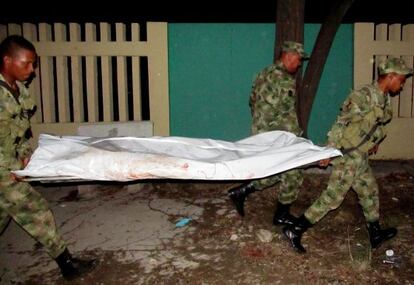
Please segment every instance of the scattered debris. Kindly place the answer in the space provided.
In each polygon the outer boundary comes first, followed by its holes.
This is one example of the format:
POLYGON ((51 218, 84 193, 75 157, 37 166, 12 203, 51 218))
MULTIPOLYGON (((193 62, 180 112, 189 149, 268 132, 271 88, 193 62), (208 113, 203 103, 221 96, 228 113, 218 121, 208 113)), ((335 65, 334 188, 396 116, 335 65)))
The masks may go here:
POLYGON ((256 235, 260 241, 260 242, 264 243, 268 243, 272 241, 273 237, 271 232, 268 230, 263 229, 259 229, 256 233, 256 235))
POLYGON ((238 235, 237 234, 233 234, 230 236, 230 240, 235 241, 238 239, 238 235))
POLYGON ((182 227, 186 226, 192 219, 190 218, 185 217, 187 218, 183 218, 178 221, 175 225, 175 227, 179 228, 182 227))

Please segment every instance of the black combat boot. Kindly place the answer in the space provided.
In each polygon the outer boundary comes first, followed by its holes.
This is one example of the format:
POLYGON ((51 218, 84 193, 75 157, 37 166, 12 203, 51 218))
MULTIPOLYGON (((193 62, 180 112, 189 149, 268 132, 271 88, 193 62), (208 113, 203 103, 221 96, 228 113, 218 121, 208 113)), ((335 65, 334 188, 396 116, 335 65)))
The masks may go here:
POLYGON ((312 225, 307 218, 303 215, 302 214, 293 225, 288 225, 283 228, 283 232, 285 236, 289 241, 291 245, 294 250, 300 253, 304 253, 306 252, 305 248, 301 245, 301 238, 303 234, 308 228, 312 226, 312 225))
POLYGON ((239 187, 229 190, 228 193, 229 196, 233 202, 235 206, 237 211, 241 216, 245 216, 244 209, 244 203, 247 196, 251 193, 255 192, 256 190, 253 185, 249 184, 245 184, 239 187))
POLYGON ((369 222, 368 225, 368 230, 370 238, 371 248, 375 248, 379 247, 382 243, 383 242, 392 238, 397 234, 397 229, 395 228, 389 228, 382 230, 380 226, 378 221, 374 221, 376 222, 369 222))
POLYGON ((97 263, 95 259, 89 260, 82 260, 77 258, 73 258, 67 248, 66 250, 55 259, 60 269, 63 276, 66 280, 72 280, 77 278, 91 271, 95 268, 97 263))
POLYGON ((291 204, 283 204, 278 201, 276 210, 273 219, 273 224, 276 225, 293 225, 297 220, 297 218, 290 214, 290 210, 291 204))

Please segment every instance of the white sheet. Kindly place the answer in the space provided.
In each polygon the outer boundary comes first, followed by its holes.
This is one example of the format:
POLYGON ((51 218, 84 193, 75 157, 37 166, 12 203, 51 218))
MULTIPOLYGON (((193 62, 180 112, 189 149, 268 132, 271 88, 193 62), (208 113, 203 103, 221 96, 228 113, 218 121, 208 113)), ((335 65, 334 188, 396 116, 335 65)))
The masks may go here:
POLYGON ((36 177, 66 177, 90 180, 125 181, 156 178, 211 180, 240 180, 261 178, 312 163, 322 159, 342 155, 340 151, 332 148, 315 146, 310 140, 298 137, 289 132, 273 131, 260 134, 235 142, 231 142, 209 139, 201 139, 181 137, 155 137, 145 138, 127 137, 97 138, 74 136, 59 137, 45 134, 40 134, 38 147, 35 151, 26 169, 13 172, 19 176, 36 177))

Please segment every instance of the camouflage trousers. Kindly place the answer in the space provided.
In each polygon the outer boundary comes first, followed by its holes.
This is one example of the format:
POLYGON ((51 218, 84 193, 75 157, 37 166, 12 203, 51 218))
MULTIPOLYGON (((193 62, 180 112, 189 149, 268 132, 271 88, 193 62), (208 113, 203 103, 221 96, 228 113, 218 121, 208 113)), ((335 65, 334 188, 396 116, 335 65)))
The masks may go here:
POLYGON ((366 220, 368 222, 378 221, 379 217, 379 192, 377 182, 369 165, 368 156, 357 151, 353 151, 347 155, 337 158, 333 162, 333 169, 326 190, 324 190, 316 201, 308 208, 304 214, 307 219, 313 224, 317 222, 325 216, 330 211, 339 207, 343 201, 347 193, 351 187, 356 192, 366 220))
POLYGON ((9 171, 4 169, 0 168, 0 234, 4 230, 11 218, 37 241, 41 243, 52 258, 55 258, 61 254, 67 246, 59 233, 58 233, 53 215, 46 200, 26 182, 16 182, 12 179, 9 171))
POLYGON ((279 188, 278 195, 278 201, 283 204, 290 204, 294 202, 297 198, 299 193, 300 187, 303 181, 303 170, 299 169, 295 169, 286 172, 268 177, 264 179, 256 180, 251 183, 257 190, 261 190, 274 185, 278 183, 279 188))
MULTIPOLYGON (((291 204, 297 199, 303 180, 303 169, 294 169, 262 179, 253 181, 251 184, 258 190, 262 190, 278 183, 279 188, 277 198, 278 201, 283 204, 291 204)), ((285 130, 293 133, 298 136, 302 133, 298 123, 296 115, 286 116, 271 116, 272 120, 268 119, 268 112, 264 109, 257 108, 252 111, 253 117, 253 121, 251 129, 252 133, 256 134, 268 131, 279 130, 285 130)))

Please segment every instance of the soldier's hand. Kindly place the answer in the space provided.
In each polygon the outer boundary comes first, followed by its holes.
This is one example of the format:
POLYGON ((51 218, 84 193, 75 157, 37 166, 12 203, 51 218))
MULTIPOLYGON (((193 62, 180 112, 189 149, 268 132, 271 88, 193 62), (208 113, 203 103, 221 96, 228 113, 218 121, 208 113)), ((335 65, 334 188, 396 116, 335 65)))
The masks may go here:
POLYGON ((11 178, 14 182, 18 182, 22 181, 22 177, 18 176, 13 173, 11 173, 10 172, 11 178))
POLYGON ((28 158, 24 158, 22 161, 23 165, 23 168, 25 168, 29 162, 30 161, 30 157, 26 157, 28 158))
POLYGON ((324 167, 324 168, 328 166, 331 160, 332 159, 328 158, 326 159, 320 160, 318 163, 320 167, 324 167))

